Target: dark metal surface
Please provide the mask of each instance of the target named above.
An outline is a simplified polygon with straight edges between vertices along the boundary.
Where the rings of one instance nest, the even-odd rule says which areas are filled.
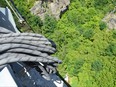
[[[0,19],[1,19],[0,22],[4,24],[1,24],[0,27],[1,25],[0,32],[0,65],[4,65],[2,68],[6,66],[5,65],[5,64],[9,64],[14,74],[14,76],[13,77],[19,87],[67,87],[63,81],[57,76],[57,72],[56,68],[59,63],[61,63],[61,60],[60,60],[55,57],[54,57],[50,55],[56,52],[56,51],[51,42],[46,38],[42,35],[38,34],[26,33],[20,33],[15,26],[12,16],[10,20],[7,19],[6,16],[3,16],[3,12],[0,11],[2,15]],[[12,13],[8,13],[7,16],[10,14]],[[8,8],[5,9],[9,10]]]

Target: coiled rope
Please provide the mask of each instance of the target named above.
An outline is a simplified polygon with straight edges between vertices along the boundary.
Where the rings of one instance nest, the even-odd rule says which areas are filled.
[[[36,62],[49,63],[47,64],[52,63],[58,63],[58,64],[62,62],[62,61],[55,57],[50,56],[50,54],[52,54],[56,52],[56,49],[54,47],[53,48],[51,43],[47,38],[46,39],[43,35],[30,33],[14,33],[4,28],[1,28],[0,26],[0,65],[2,65],[14,62],[19,62],[23,61],[22,62],[26,61],[31,62]]]

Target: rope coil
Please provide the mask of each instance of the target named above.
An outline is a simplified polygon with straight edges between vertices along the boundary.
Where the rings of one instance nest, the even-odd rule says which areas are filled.
[[[30,33],[14,33],[4,28],[0,27],[0,66],[2,66],[6,64],[9,64],[15,62],[31,62],[35,64],[34,66],[38,67],[42,72],[41,74],[47,77],[47,79],[50,79],[49,74],[50,73],[56,73],[56,68],[58,64],[62,63],[62,61],[55,57],[51,56],[50,55],[55,53],[56,51],[55,47],[53,47],[51,42],[46,38],[43,35]]]

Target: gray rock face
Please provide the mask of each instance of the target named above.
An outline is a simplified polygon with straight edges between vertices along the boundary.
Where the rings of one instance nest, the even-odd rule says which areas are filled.
[[[70,3],[70,0],[39,0],[35,2],[34,6],[30,9],[31,13],[38,16],[42,19],[44,19],[45,14],[47,14],[51,16],[53,16],[57,19],[59,19],[62,13],[66,11],[67,10]]]
[[[116,14],[112,13],[109,13],[104,17],[103,21],[106,22],[106,23],[108,27],[108,29],[116,29]]]

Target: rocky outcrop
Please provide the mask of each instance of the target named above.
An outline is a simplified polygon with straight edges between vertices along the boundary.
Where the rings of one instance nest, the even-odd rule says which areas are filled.
[[[103,20],[107,25],[109,30],[110,29],[116,29],[116,5],[114,9],[114,10],[107,14],[103,19]]]
[[[62,13],[63,13],[67,10],[70,3],[70,0],[40,0],[36,1],[34,5],[30,10],[32,14],[37,15],[42,19],[44,19],[45,14],[47,14],[53,16],[57,19],[59,19]]]

